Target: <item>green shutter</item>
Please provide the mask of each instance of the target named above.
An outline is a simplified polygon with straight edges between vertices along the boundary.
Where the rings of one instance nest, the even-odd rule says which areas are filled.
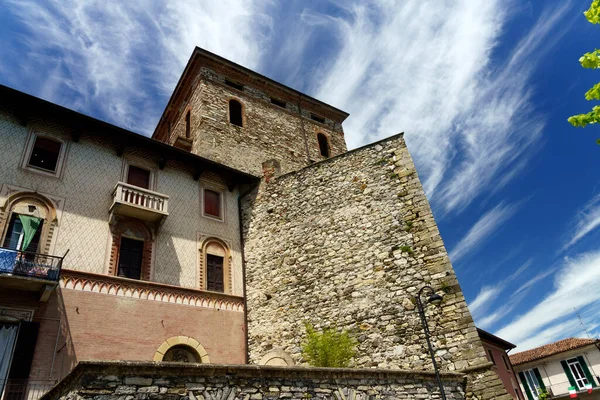
[[[574,378],[566,361],[564,360],[561,361],[561,366],[562,366],[565,373],[566,374],[570,384],[570,386],[572,386],[576,388],[578,387],[576,382]]]
[[[525,390],[528,400],[534,400],[533,396],[532,395],[528,384],[524,374],[523,372],[519,372],[519,374],[518,374],[522,384]]]
[[[588,381],[588,382],[592,384],[592,388],[597,386],[592,375],[589,370],[583,356],[580,356],[576,358],[579,362],[581,366]]]
[[[533,368],[533,370],[538,382],[541,389],[545,391],[546,389],[545,385],[543,381],[539,371],[537,368]]]

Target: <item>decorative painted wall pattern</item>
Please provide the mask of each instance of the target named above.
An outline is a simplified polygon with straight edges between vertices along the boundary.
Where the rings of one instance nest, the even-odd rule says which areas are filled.
[[[174,287],[149,282],[130,280],[114,277],[96,275],[75,271],[63,270],[60,280],[60,288],[69,289],[146,300],[208,308],[240,312],[244,311],[244,303],[242,298],[234,296]]]
[[[51,254],[62,255],[69,251],[64,263],[65,268],[100,274],[109,273],[114,251],[108,217],[108,211],[112,203],[112,194],[116,183],[123,180],[124,158],[142,159],[149,164],[155,163],[156,191],[170,196],[169,215],[155,236],[152,257],[151,280],[161,283],[198,289],[199,273],[197,233],[202,232],[231,242],[232,267],[232,293],[239,296],[243,294],[237,196],[237,190],[224,192],[225,209],[228,213],[224,222],[202,218],[200,210],[200,182],[194,180],[188,168],[175,161],[168,161],[162,170],[158,168],[159,155],[128,145],[122,157],[117,156],[113,143],[98,134],[82,134],[78,142],[71,141],[70,131],[64,125],[39,119],[31,119],[25,127],[12,114],[0,114],[0,157],[4,165],[0,172],[0,204],[17,189],[40,193],[56,203],[57,224],[52,237]],[[69,151],[61,178],[53,178],[20,168],[28,134],[32,129],[69,141]],[[200,178],[209,181],[224,182],[217,174],[206,171]]]

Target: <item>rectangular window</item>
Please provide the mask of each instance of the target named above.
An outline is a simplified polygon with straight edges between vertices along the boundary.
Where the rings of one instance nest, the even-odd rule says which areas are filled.
[[[325,122],[325,118],[322,117],[314,114],[311,114],[311,119],[320,123],[324,123]]]
[[[57,168],[61,147],[61,143],[44,137],[36,137],[34,145],[29,158],[28,165],[48,171],[55,172]]]
[[[567,360],[567,363],[575,381],[577,385],[578,389],[585,389],[585,385],[589,383],[588,379],[586,377],[582,367],[577,358]]]
[[[529,387],[529,389],[534,400],[538,400],[541,387],[541,386],[536,376],[534,369],[531,369],[523,372],[526,379],[526,381]]]
[[[185,116],[185,136],[186,138],[190,138],[191,136],[191,110],[188,110]]]
[[[237,83],[226,79],[225,82],[225,84],[238,90],[243,91],[244,85],[242,84]]]
[[[206,268],[207,278],[207,290],[211,291],[224,292],[224,273],[223,268],[224,262],[224,258],[216,255],[208,254],[207,257],[207,264]]]
[[[130,165],[128,168],[128,172],[127,183],[135,186],[147,189],[151,188],[150,187],[150,171],[145,169]]]
[[[208,189],[204,189],[204,214],[210,216],[214,217],[221,218],[221,194],[216,191]]]
[[[273,104],[277,106],[282,108],[286,108],[286,102],[284,101],[273,98],[271,98],[270,101]]]
[[[119,250],[118,276],[133,279],[140,279],[141,273],[143,254],[143,249],[144,241],[122,237]]]
[[[496,365],[496,363],[494,359],[492,351],[489,348],[488,350],[489,358],[491,362],[495,365]]]
[[[507,360],[507,358],[504,354],[502,357],[503,361],[504,364],[506,369],[509,370],[511,369]]]

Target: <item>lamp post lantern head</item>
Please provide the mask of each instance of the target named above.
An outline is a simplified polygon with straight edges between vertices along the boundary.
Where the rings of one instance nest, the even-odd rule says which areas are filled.
[[[443,297],[440,295],[436,293],[434,293],[428,298],[427,302],[429,303],[437,306],[438,305],[443,301]]]

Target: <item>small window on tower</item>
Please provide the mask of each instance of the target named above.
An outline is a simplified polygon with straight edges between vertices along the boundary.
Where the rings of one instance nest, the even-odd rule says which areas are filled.
[[[237,83],[229,80],[225,80],[225,84],[238,90],[243,91],[244,85],[242,84]]]
[[[28,165],[34,167],[53,172],[56,171],[61,148],[61,143],[45,137],[37,137],[28,162]]]
[[[286,102],[278,99],[272,98],[270,99],[271,103],[277,106],[282,108],[286,108]]]
[[[185,136],[186,138],[190,138],[191,136],[191,110],[188,110],[185,117]]]
[[[318,133],[317,135],[320,153],[321,155],[322,156],[327,158],[330,157],[330,152],[328,140],[326,136],[322,133]]]
[[[311,119],[320,123],[325,123],[325,118],[322,117],[315,114],[311,114]]]
[[[235,100],[230,100],[229,103],[229,119],[230,123],[241,127],[243,126],[242,105],[239,101]]]

